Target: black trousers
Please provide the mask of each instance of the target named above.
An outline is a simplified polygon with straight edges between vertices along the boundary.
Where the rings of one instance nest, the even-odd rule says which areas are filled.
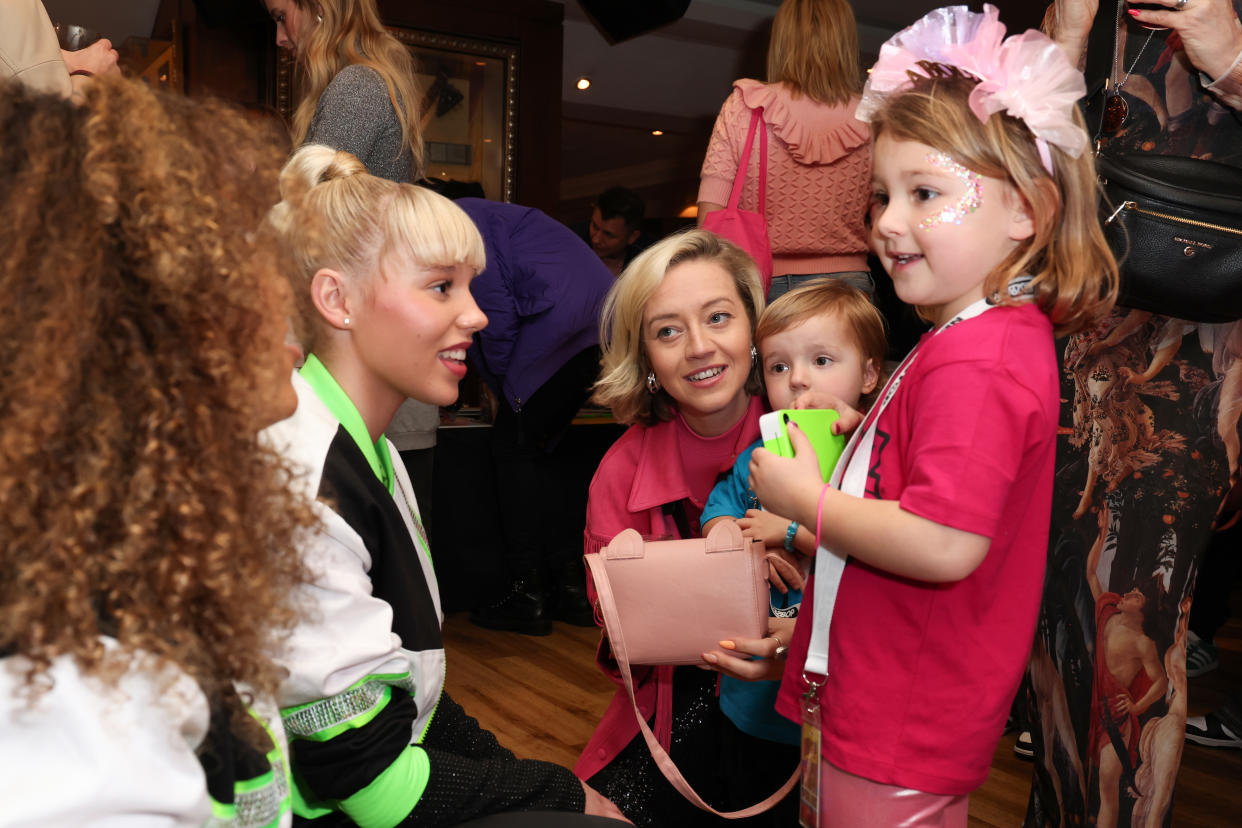
[[[505,543],[505,566],[511,581],[521,578],[556,579],[580,564],[587,492],[574,475],[572,459],[563,448],[564,438],[573,419],[587,399],[599,369],[599,348],[594,346],[575,355],[551,377],[516,412],[502,400],[491,432],[493,457],[502,530]]]
[[[1202,560],[1196,581],[1189,626],[1200,638],[1211,641],[1217,632],[1231,616],[1230,595],[1242,569],[1242,519],[1227,530],[1213,535]]]

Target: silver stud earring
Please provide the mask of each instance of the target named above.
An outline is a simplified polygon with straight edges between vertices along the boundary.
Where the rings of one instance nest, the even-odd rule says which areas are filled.
[[[752,363],[758,362],[758,354],[756,346],[752,344],[750,350],[750,354]]]
[[[660,389],[660,387],[654,372],[649,372],[646,382],[648,391],[653,395],[657,393]]]

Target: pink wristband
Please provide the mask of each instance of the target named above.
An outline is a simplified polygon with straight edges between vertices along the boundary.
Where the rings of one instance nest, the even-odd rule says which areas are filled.
[[[825,483],[821,489],[818,500],[817,513],[815,529],[815,543],[816,549],[821,548],[820,540],[822,516],[823,506],[825,494],[831,487],[831,483]]]

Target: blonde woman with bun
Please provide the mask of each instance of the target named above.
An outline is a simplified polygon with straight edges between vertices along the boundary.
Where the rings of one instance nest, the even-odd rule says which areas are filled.
[[[412,183],[423,177],[423,142],[419,115],[420,95],[415,76],[415,66],[409,50],[382,26],[375,0],[263,0],[276,26],[276,44],[294,57],[295,82],[299,97],[292,119],[293,147],[314,142],[356,155],[370,174],[399,183]],[[426,525],[431,526],[432,474],[439,415],[438,407],[411,400],[401,406],[388,432],[413,480]]]
[[[471,219],[456,206],[433,191],[372,176],[353,155],[312,144],[295,152],[281,176],[282,201],[272,212],[306,318],[307,362],[293,379],[299,402],[296,415],[268,430],[267,436],[294,466],[323,523],[323,530],[304,539],[303,554],[317,581],[302,593],[308,620],[298,626],[280,659],[289,672],[278,697],[291,746],[299,816],[334,821],[344,817],[361,826],[454,825],[478,816],[507,811],[538,810],[617,815],[610,803],[556,764],[514,758],[443,690],[446,668],[437,582],[411,482],[384,430],[406,397],[437,405],[454,403],[472,335],[488,323],[468,288],[485,263],[483,243]]]

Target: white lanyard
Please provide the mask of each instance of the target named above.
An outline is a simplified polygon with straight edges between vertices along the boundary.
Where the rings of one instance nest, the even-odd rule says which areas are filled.
[[[918,354],[917,346],[903,361],[885,386],[880,398],[864,422],[853,434],[836,466],[830,481],[832,487],[855,497],[863,497],[868,476],[876,427],[880,416],[896,393],[903,377]],[[803,674],[828,675],[828,646],[831,621],[847,558],[821,545],[816,554],[812,630]],[[963,310],[946,324],[933,331],[933,336],[960,322],[973,318],[996,306],[981,298]],[[1011,296],[1023,290],[1030,278],[1014,280],[1009,289]]]

